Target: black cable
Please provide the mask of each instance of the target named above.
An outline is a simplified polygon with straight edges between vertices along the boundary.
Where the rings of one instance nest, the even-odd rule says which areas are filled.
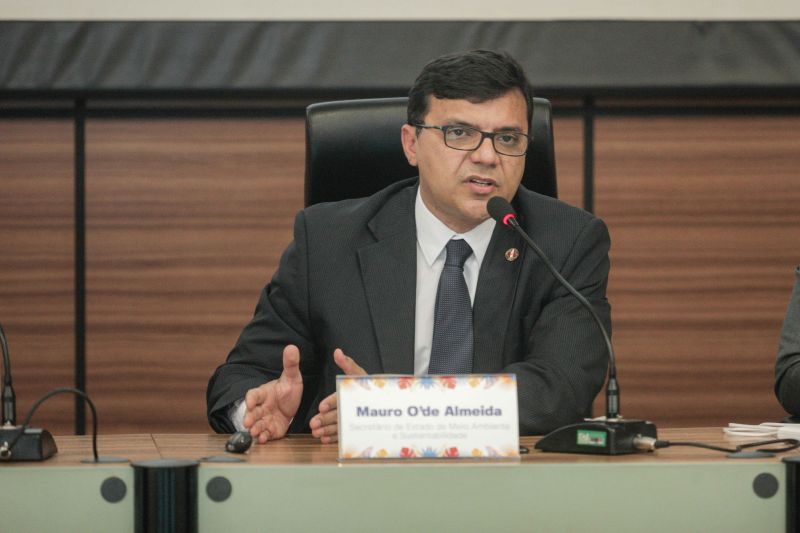
[[[92,412],[93,425],[92,436],[92,450],[95,463],[99,462],[97,447],[97,415],[95,407],[90,398],[83,392],[74,388],[64,387],[51,390],[33,404],[26,416],[18,434],[10,442],[5,452],[10,454],[16,444],[25,432],[34,413],[41,404],[53,396],[63,393],[73,393],[83,398],[89,405]]]
[[[734,448],[727,448],[699,442],[685,441],[678,441],[656,440],[653,447],[657,449],[675,446],[684,446],[695,447],[730,453],[738,453],[746,449],[761,446],[766,446],[774,444],[786,444],[788,445],[780,448],[760,448],[755,451],[761,452],[780,453],[797,449],[800,445],[800,440],[789,438],[775,439],[755,442],[738,445]]]
[[[781,438],[779,439],[775,439],[739,445],[737,448],[741,450],[752,447],[784,443],[788,445],[781,448],[760,448],[755,451],[779,453],[793,450],[800,447],[800,440],[792,438]]]

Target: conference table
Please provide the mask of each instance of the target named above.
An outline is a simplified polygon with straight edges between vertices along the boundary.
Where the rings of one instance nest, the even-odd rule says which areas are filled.
[[[797,450],[762,459],[731,459],[721,452],[689,447],[674,447],[622,456],[604,456],[546,453],[534,449],[535,437],[523,437],[520,443],[531,450],[518,460],[500,461],[453,459],[338,461],[336,445],[322,445],[308,435],[294,435],[262,445],[255,445],[244,455],[225,454],[225,435],[181,434],[100,435],[98,442],[100,456],[124,457],[131,462],[88,464],[81,461],[92,458],[90,436],[57,436],[58,454],[42,463],[0,463],[0,532],[135,532],[135,513],[141,513],[142,499],[148,499],[149,511],[168,516],[179,506],[168,497],[139,496],[142,465],[191,465],[193,479],[190,494],[198,532],[247,531],[638,531],[768,532],[792,530],[797,520]],[[697,441],[730,447],[748,440],[725,436],[721,428],[660,429],[659,438],[674,441]],[[216,459],[241,458],[241,462],[205,461],[209,456]],[[160,485],[174,478],[161,476]]]

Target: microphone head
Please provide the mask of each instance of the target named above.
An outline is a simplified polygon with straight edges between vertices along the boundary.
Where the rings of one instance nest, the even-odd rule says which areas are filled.
[[[239,431],[231,435],[225,446],[226,451],[233,453],[244,453],[251,447],[253,440],[248,429],[243,431]]]
[[[487,210],[490,216],[497,221],[507,226],[511,224],[511,220],[516,218],[516,214],[510,203],[505,199],[499,196],[494,196],[487,202]]]

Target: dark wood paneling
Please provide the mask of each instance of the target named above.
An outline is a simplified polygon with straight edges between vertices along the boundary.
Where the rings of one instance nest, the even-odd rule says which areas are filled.
[[[0,280],[0,320],[8,338],[17,403],[17,419],[19,424],[35,401],[51,388],[74,385],[73,360],[74,348],[73,171],[73,126],[70,120],[0,120]],[[66,395],[51,399],[38,410],[32,423],[36,427],[44,427],[55,433],[72,433],[74,426],[74,400]]]
[[[667,426],[718,425],[731,421],[754,422],[780,419],[783,415],[772,393],[774,363],[780,326],[794,279],[793,268],[800,260],[800,135],[800,118],[699,117],[695,118],[602,118],[597,121],[597,212],[608,223],[612,236],[612,270],[609,293],[613,309],[614,332],[622,391],[623,412],[626,416],[646,417]]]
[[[574,206],[582,207],[583,189],[583,121],[578,118],[558,118],[553,121],[554,141],[557,164],[558,198]]]
[[[146,431],[209,431],[205,416],[205,387],[214,368],[221,363],[252,313],[260,291],[276,267],[281,252],[289,242],[294,215],[303,205],[304,131],[301,119],[182,120],[91,120],[87,126],[87,183],[88,389],[115,432]]]
[[[772,371],[779,329],[793,280],[792,268],[800,259],[800,184],[795,171],[800,165],[799,118],[608,118],[597,119],[596,211],[607,221],[612,237],[611,299],[625,415],[651,418],[662,426],[718,425],[733,420],[756,422],[783,416],[772,394]],[[252,310],[291,235],[292,216],[302,206],[304,142],[302,118],[217,120],[90,120],[87,126],[88,390],[99,409],[102,428],[109,432],[206,431],[204,387],[214,367],[222,362]],[[73,383],[72,126],[68,121],[7,121],[0,122],[0,157],[4,207],[0,212],[0,231],[6,251],[0,257],[0,318],[9,334],[21,411],[49,388]],[[557,118],[555,126],[561,199],[580,206],[582,191],[582,122],[576,118]],[[72,401],[66,397],[53,399],[35,421],[57,433],[72,432]]]

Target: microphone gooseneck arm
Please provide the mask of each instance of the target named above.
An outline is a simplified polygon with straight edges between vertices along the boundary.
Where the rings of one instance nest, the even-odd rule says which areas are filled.
[[[565,288],[587,309],[597,325],[605,341],[609,357],[608,378],[606,386],[606,419],[615,420],[619,418],[619,389],[616,377],[616,363],[612,343],[605,327],[593,307],[584,296],[571,285],[558,271],[546,255],[527,234],[520,226],[516,218],[516,214],[509,202],[500,197],[492,197],[487,204],[487,211],[495,220],[515,230],[542,261],[551,273],[559,282]]]
[[[6,337],[1,324],[0,326],[0,346],[2,350],[4,378],[2,388],[2,425],[7,426],[14,426],[16,422],[16,398],[12,383],[9,352]]]

